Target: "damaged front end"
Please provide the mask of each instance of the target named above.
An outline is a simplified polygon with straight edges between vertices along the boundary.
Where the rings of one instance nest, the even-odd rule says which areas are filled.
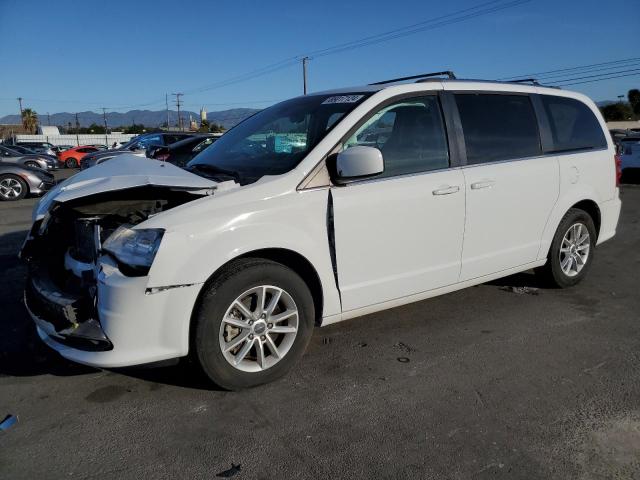
[[[113,349],[113,345],[101,325],[98,303],[100,274],[103,268],[117,268],[124,276],[135,277],[147,275],[151,262],[137,261],[130,255],[118,254],[133,244],[127,232],[150,232],[132,228],[157,214],[207,195],[212,191],[146,185],[117,191],[97,193],[61,202],[54,200],[44,216],[36,219],[21,251],[21,258],[28,263],[29,271],[25,292],[25,304],[40,331],[57,342],[78,350],[99,352]],[[153,237],[147,236],[136,240],[134,247],[142,252],[141,258],[154,258],[142,255],[156,252],[164,231],[160,230]],[[108,247],[117,243],[119,249]]]

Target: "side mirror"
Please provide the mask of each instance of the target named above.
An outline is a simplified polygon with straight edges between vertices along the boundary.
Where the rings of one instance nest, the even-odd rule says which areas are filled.
[[[376,148],[367,146],[353,146],[339,153],[335,160],[335,179],[337,183],[343,183],[380,174],[384,171],[384,163],[382,154],[380,150]]]
[[[146,153],[147,157],[158,160],[166,161],[170,154],[169,148],[165,146],[152,146],[147,149]]]

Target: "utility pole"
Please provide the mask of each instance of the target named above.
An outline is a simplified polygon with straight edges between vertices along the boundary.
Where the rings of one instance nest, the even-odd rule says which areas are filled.
[[[105,144],[107,148],[109,148],[109,144],[107,135],[108,131],[107,121],[106,114],[106,107],[102,107],[103,113],[103,117],[105,132]]]
[[[17,99],[19,103],[20,113],[20,114],[22,118],[23,110],[22,102],[23,98],[22,97],[18,97]]]
[[[79,125],[78,114],[76,111],[75,116],[76,135],[76,138],[77,146],[80,146],[79,137]]]
[[[303,92],[305,96],[307,93],[307,66],[309,59],[309,57],[304,57],[302,58],[303,76]]]
[[[48,126],[51,126],[50,118],[50,114],[51,113],[47,112],[47,120]]]
[[[166,110],[166,128],[168,132],[170,125],[169,112],[168,99],[168,95],[166,92],[165,96]]]
[[[178,127],[180,131],[183,131],[183,124],[180,111],[181,104],[180,99],[181,96],[183,96],[183,93],[171,93],[176,97],[176,101],[178,116]]]

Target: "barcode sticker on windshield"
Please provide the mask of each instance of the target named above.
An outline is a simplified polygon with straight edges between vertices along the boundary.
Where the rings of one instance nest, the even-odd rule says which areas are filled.
[[[343,95],[341,96],[333,96],[326,99],[322,104],[333,104],[350,103],[354,103],[360,100],[365,95]]]

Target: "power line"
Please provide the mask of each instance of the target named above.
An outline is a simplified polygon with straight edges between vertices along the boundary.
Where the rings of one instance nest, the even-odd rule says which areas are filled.
[[[529,77],[541,78],[549,74],[564,72],[574,71],[592,67],[597,67],[607,65],[611,65],[635,61],[640,61],[640,57],[635,57],[633,58],[623,59],[617,60],[598,63],[590,64],[559,69],[551,70],[540,72],[529,73],[505,77],[499,78],[496,80],[508,80]]]
[[[570,78],[565,79],[558,82],[559,84],[563,84],[564,82],[571,81],[600,77],[617,74],[622,74],[635,72],[640,73],[640,67],[635,69],[631,69],[612,72],[604,73],[593,75],[582,76]]]
[[[504,4],[505,0],[493,0],[481,4],[400,28],[374,35],[310,52],[283,60],[256,70],[201,87],[186,91],[189,94],[202,92],[249,80],[298,64],[305,56],[311,59],[335,54],[415,34],[424,31],[446,26],[524,4],[534,0],[511,0]]]
[[[489,6],[493,4],[504,2],[504,0],[497,0],[488,2],[435,18],[380,34],[375,35],[358,40],[316,51],[308,54],[311,58],[317,58],[323,56],[329,55],[388,41],[421,32],[457,23],[482,16],[502,10],[528,3],[533,0],[513,0],[507,3],[500,5]]]
[[[565,86],[577,85],[580,84],[592,83],[609,80],[619,78],[632,77],[636,76],[640,76],[640,73],[629,73],[631,74],[627,74],[612,76],[611,77],[595,79],[569,83],[564,83],[558,86],[566,87]]]
[[[633,63],[621,64],[598,68],[592,68],[576,71],[571,74],[565,73],[562,74],[548,75],[540,77],[534,77],[538,80],[543,80],[547,81],[553,79],[560,79],[572,76],[573,75],[590,73],[604,71],[604,72],[621,68],[640,66],[640,62],[635,62]]]
[[[250,80],[296,65],[305,57],[312,59],[344,52],[404,37],[425,31],[443,27],[525,4],[534,0],[491,0],[480,4],[399,28],[313,51],[285,59],[249,72],[194,89],[185,91],[186,94],[198,93],[223,87]],[[121,110],[163,104],[163,99],[149,102],[113,107],[113,110]],[[77,102],[89,104],[94,102]],[[97,102],[94,104],[104,104],[104,102]]]

